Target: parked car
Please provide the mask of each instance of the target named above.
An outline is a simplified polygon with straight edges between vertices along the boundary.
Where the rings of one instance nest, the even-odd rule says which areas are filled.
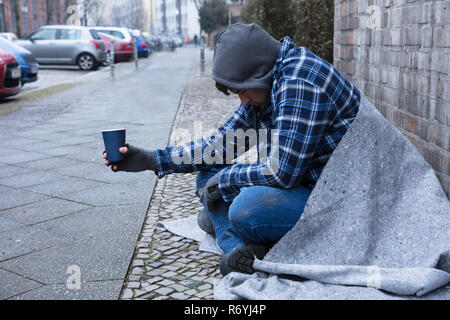
[[[160,37],[163,44],[163,49],[165,50],[174,51],[176,47],[175,41],[171,38],[167,36],[162,36]]]
[[[106,34],[99,32],[98,34],[102,39],[105,45],[108,55],[108,61],[110,60],[111,48],[111,41],[114,40],[114,62],[128,61],[133,58],[133,48],[131,43],[122,39]]]
[[[97,32],[86,27],[59,25],[51,25],[42,27],[35,32],[23,39],[16,40],[15,43],[30,51],[36,58],[40,64],[77,65],[83,70],[93,70],[104,63],[107,58],[104,44]]]
[[[19,39],[18,38],[16,34],[9,32],[2,32],[1,34],[0,32],[0,37],[6,39],[10,41],[14,41]]]
[[[163,49],[163,45],[160,37],[156,35],[149,34],[147,37],[147,39],[151,45],[154,49],[152,50],[157,51],[162,51]]]
[[[26,83],[33,82],[38,80],[38,75],[39,65],[35,57],[26,49],[21,47],[10,41],[0,37],[0,48],[12,54],[20,65],[21,73],[21,84],[23,85]]]
[[[184,45],[184,41],[178,36],[172,36],[171,38],[174,40],[177,47],[182,47]]]
[[[141,36],[133,34],[132,37],[137,41],[137,45],[138,57],[141,58],[145,58],[149,57],[150,53],[150,50],[148,45],[145,39]]]
[[[93,26],[95,27],[90,27],[90,28],[99,32],[105,33],[116,37],[126,41],[132,41],[132,36],[129,29],[127,28],[117,27],[97,26]]]
[[[2,98],[15,95],[19,93],[21,89],[21,70],[19,65],[17,61],[12,54],[0,48],[0,98]]]

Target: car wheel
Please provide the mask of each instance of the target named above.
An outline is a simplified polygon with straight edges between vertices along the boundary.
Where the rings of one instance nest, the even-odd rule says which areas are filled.
[[[84,53],[80,55],[78,59],[78,65],[81,70],[89,71],[91,70],[95,70],[97,65],[96,64],[95,58],[90,54],[86,53]]]

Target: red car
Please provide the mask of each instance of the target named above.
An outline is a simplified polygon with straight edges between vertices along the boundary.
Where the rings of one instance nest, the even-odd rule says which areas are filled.
[[[21,89],[21,70],[19,65],[17,61],[13,55],[2,49],[0,49],[0,98],[11,96],[15,95],[19,93]]]
[[[114,50],[115,62],[128,61],[133,57],[133,47],[131,42],[109,35],[103,34],[105,33],[98,32],[98,34],[102,39],[105,45],[105,48],[109,57],[111,50],[111,40],[114,40]]]

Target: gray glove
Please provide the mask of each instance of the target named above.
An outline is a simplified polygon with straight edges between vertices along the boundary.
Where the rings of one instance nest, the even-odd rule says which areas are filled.
[[[114,165],[110,168],[114,171],[139,172],[149,170],[153,171],[157,174],[157,165],[155,152],[152,150],[145,150],[128,144],[124,145],[128,148],[128,152],[124,156],[124,160],[113,164],[117,166],[117,170],[113,169]]]
[[[204,190],[203,199],[207,208],[209,211],[213,211],[217,206],[220,200],[223,200],[219,190],[219,182],[220,174],[221,172],[216,173],[212,178],[211,177],[205,186]]]

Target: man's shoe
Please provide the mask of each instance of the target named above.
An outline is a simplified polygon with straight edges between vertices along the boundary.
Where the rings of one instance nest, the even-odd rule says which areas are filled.
[[[205,208],[203,208],[199,213],[197,219],[198,224],[201,229],[207,233],[215,237],[215,231],[207,212]]]
[[[222,275],[225,276],[231,272],[237,272],[251,274],[255,272],[253,268],[253,264],[255,257],[260,260],[264,258],[264,257],[268,251],[267,247],[259,245],[249,245],[236,249],[224,255],[221,259],[219,268]]]

